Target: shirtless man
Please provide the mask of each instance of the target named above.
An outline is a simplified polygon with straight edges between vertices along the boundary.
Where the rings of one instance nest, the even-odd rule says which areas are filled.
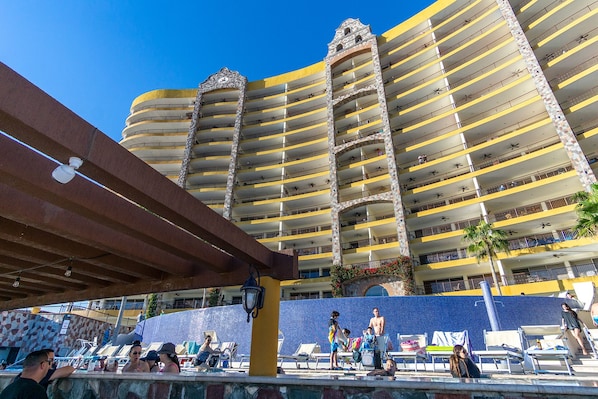
[[[376,307],[373,308],[373,315],[375,316],[370,319],[369,327],[372,327],[376,336],[384,336],[385,334],[385,318],[379,314],[379,309]]]

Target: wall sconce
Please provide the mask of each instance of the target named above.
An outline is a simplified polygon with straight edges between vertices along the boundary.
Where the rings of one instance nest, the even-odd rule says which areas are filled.
[[[69,277],[71,277],[72,273],[72,266],[68,266],[68,267],[65,272],[64,275],[64,276]]]
[[[20,285],[20,276],[17,276],[15,280],[12,285],[14,288],[18,288]]]
[[[69,157],[69,165],[63,164],[59,166],[52,172],[52,176],[56,181],[60,183],[65,184],[71,181],[75,176],[75,171],[81,166],[83,162],[80,158],[76,157]]]
[[[260,275],[258,270],[252,265],[250,265],[249,273],[249,277],[245,282],[241,288],[242,294],[242,304],[244,309],[247,313],[247,322],[249,322],[251,318],[256,318],[258,315],[258,311],[263,308],[265,293],[265,288],[260,285]],[[257,273],[257,282],[254,277],[252,269]]]

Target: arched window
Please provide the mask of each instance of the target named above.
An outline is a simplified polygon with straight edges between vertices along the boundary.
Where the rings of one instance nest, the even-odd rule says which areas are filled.
[[[344,32],[345,36],[351,33],[351,29],[349,28],[345,28]]]
[[[355,43],[358,43],[362,41],[362,37],[358,35],[355,39]]]
[[[381,296],[386,297],[390,296],[389,295],[387,291],[383,286],[378,285],[370,287],[366,292],[365,295],[366,297],[370,296],[375,296],[379,297]]]
[[[337,52],[342,50],[343,48],[342,44],[338,44],[336,48],[336,50]]]

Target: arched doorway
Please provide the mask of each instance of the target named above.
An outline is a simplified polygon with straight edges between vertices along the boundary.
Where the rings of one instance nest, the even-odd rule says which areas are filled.
[[[374,296],[378,297],[382,296],[383,297],[387,297],[389,296],[388,292],[383,286],[379,285],[374,285],[367,290],[365,294],[366,297],[370,296]]]

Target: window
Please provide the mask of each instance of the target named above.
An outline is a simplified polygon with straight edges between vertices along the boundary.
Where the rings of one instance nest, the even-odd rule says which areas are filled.
[[[338,44],[340,45],[337,45],[336,50],[338,52],[342,50],[343,48],[342,44]]]
[[[173,304],[173,308],[177,309],[194,308],[201,308],[202,298],[177,298],[179,299],[175,299]]]
[[[389,296],[387,290],[383,287],[379,285],[378,285],[371,287],[366,291],[365,296],[368,297],[373,297],[371,296],[380,297],[385,297]]]
[[[469,284],[470,289],[476,289],[480,288],[480,284],[482,281],[486,281],[491,288],[493,286],[493,282],[492,275],[490,274],[483,274],[485,275],[468,276]]]
[[[449,279],[430,281],[424,281],[424,290],[425,294],[433,294],[437,293],[457,291],[465,289],[464,282],[463,278],[452,278],[454,279]]]
[[[344,33],[345,36],[351,33],[351,29],[349,28],[345,28]]]
[[[568,272],[564,265],[559,264],[557,265],[550,265],[526,268],[512,270],[513,275],[513,279],[516,284],[529,283],[551,280],[560,280],[566,275],[568,279]]]
[[[317,278],[320,277],[319,270],[320,269],[310,269],[308,270],[300,270],[299,275],[300,278],[303,279]]]
[[[362,37],[358,35],[355,39],[355,43],[358,43],[362,41]]]
[[[143,309],[144,299],[127,299],[125,306],[125,310],[130,310]],[[104,303],[104,309],[111,310],[120,310],[121,303],[121,299],[117,299],[113,300],[106,300]]]
[[[302,292],[300,293],[291,293],[290,295],[290,299],[292,300],[313,299],[320,299],[320,293],[318,292]]]

